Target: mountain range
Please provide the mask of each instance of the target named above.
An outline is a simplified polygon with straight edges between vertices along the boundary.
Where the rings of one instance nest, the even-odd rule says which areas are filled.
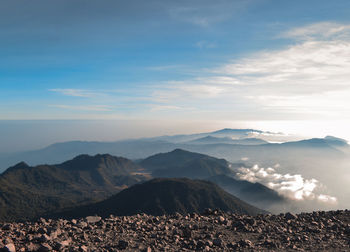
[[[241,167],[251,167],[256,164],[262,167],[273,167],[278,163],[278,174],[299,174],[306,179],[316,179],[342,202],[346,205],[350,196],[350,191],[347,186],[349,173],[348,164],[350,160],[350,147],[345,140],[330,136],[323,138],[317,138],[279,143],[268,143],[266,137],[270,140],[280,139],[283,134],[246,129],[242,130],[226,129],[212,132],[187,135],[167,136],[111,142],[85,142],[77,141],[73,142],[57,143],[40,150],[18,153],[0,155],[0,160],[3,170],[14,163],[18,164],[6,170],[0,177],[0,216],[6,216],[30,218],[36,213],[96,202],[102,200],[135,184],[157,177],[173,178],[178,176],[194,179],[203,179],[212,181],[234,195],[260,208],[272,210],[268,207],[277,204],[285,204],[286,199],[262,184],[249,182],[243,183],[234,176],[234,169]],[[114,160],[115,156],[122,156],[133,160],[122,159],[128,164],[123,165]],[[237,144],[237,141],[252,141],[256,144]],[[31,204],[35,204],[35,209],[25,211]],[[116,169],[114,173],[109,173],[103,169]],[[264,197],[257,197],[257,192],[263,192]],[[110,153],[110,155],[96,155],[99,153]],[[90,160],[90,158],[103,159],[99,161]],[[48,190],[41,190],[48,185]]]
[[[184,177],[194,179],[202,179],[213,182],[232,194],[244,200],[249,203],[264,209],[271,210],[272,208],[283,209],[283,205],[287,204],[288,200],[273,190],[259,183],[254,183],[237,179],[235,175],[234,167],[244,167],[245,163],[230,163],[224,159],[220,159],[209,156],[203,154],[195,153],[179,149],[170,152],[157,154],[149,157],[138,163],[150,172],[153,177],[165,177],[169,178]]]
[[[174,149],[176,150],[166,153],[160,153],[149,157],[141,161],[139,164],[151,172],[153,177],[184,177],[201,179],[216,175],[223,174],[232,174],[232,170],[230,169],[227,161],[223,159],[220,159],[197,153],[195,153],[179,149]]]
[[[279,133],[273,133],[250,129],[224,129],[218,131],[186,135],[165,136],[112,142],[88,142],[78,141],[59,143],[54,144],[39,150],[0,155],[0,172],[14,164],[23,161],[31,165],[36,165],[45,163],[50,164],[60,163],[73,158],[78,155],[83,154],[95,155],[99,153],[108,153],[115,156],[122,156],[133,160],[145,158],[158,153],[168,152],[178,148],[190,151],[225,159],[231,162],[237,162],[243,158],[248,159],[251,163],[265,166],[269,166],[279,163],[283,172],[306,172],[303,175],[317,178],[321,180],[328,177],[322,177],[325,169],[334,162],[340,163],[350,158],[350,148],[345,140],[329,136],[324,138],[308,139],[299,141],[276,143],[265,143],[267,139],[275,141],[290,139]],[[322,172],[318,172],[321,167]]]
[[[201,152],[198,143],[191,143],[191,141],[201,141],[207,137],[218,140],[216,143],[222,143],[230,139],[230,144],[254,144],[252,143],[260,144],[267,141],[263,140],[264,135],[280,137],[280,134],[274,134],[258,130],[248,129],[224,129],[218,131],[203,133],[184,135],[165,136],[127,140],[112,142],[96,142],[76,141],[57,143],[53,144],[42,149],[13,153],[0,153],[0,172],[4,170],[8,167],[23,160],[30,165],[37,165],[45,163],[50,164],[54,164],[62,162],[66,160],[71,159],[78,155],[83,154],[95,155],[99,153],[108,153],[112,155],[121,156],[131,159],[142,159],[161,152],[167,152],[179,148],[191,151]],[[205,145],[214,143],[206,143],[205,141],[199,145],[204,145],[205,151]],[[251,138],[258,135],[260,138]],[[209,152],[204,154],[212,155]]]
[[[150,179],[149,175],[143,171],[141,167],[127,159],[119,157],[114,157],[110,155],[98,155],[94,156],[80,155],[73,159],[57,165],[41,165],[32,167],[23,162],[7,169],[4,173],[0,175],[0,220],[27,219],[33,218],[41,214],[59,209],[98,201],[118,192],[131,185]]]
[[[243,183],[233,178],[234,173],[230,167],[230,163],[225,160],[212,157],[179,149],[166,153],[160,153],[147,158],[136,163],[124,158],[111,156],[107,154],[91,156],[87,155],[80,155],[71,160],[55,165],[41,165],[32,167],[23,162],[7,169],[0,177],[0,220],[32,219],[44,214],[52,213],[104,200],[113,195],[136,184],[158,177],[185,177],[189,179],[203,179],[207,181],[214,181],[217,185],[232,186],[226,191],[253,204],[259,198],[258,205],[264,207],[275,199],[283,203],[284,197],[276,198],[275,192],[260,184],[248,182]],[[140,197],[137,195],[132,195],[130,199]],[[196,208],[188,208],[188,211],[196,210]],[[213,204],[206,206],[216,208]],[[164,187],[164,191],[171,189]]]
[[[219,144],[224,143],[229,144],[248,145],[252,145],[267,144],[268,142],[264,140],[257,138],[249,138],[237,139],[233,139],[229,137],[218,137],[210,136],[211,135],[193,140],[186,142],[189,144]]]

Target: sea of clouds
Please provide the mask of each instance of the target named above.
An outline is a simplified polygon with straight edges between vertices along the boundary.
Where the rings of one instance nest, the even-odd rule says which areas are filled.
[[[273,167],[264,168],[258,166],[260,165],[255,165],[249,168],[245,167],[240,167],[235,170],[237,179],[246,180],[252,182],[258,182],[276,191],[280,194],[290,199],[299,201],[308,200],[315,200],[321,203],[333,204],[337,204],[337,198],[326,194],[321,192],[325,190],[325,188],[319,181],[313,178],[309,179],[304,178],[299,174],[281,174],[276,171],[279,166],[278,164]]]

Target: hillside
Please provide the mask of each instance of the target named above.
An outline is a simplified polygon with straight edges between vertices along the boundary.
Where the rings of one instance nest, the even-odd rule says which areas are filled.
[[[247,202],[263,209],[267,209],[275,212],[280,211],[284,211],[284,204],[286,203],[286,199],[273,190],[259,183],[252,183],[248,181],[239,180],[234,178],[235,174],[232,169],[243,166],[245,164],[239,163],[230,164],[225,160],[216,158],[201,154],[178,149],[171,152],[157,154],[145,159],[140,162],[141,165],[151,172],[153,177],[166,177],[170,178],[183,177],[195,179],[203,179],[213,182],[221,187],[228,192]]]
[[[226,191],[240,198],[245,200],[245,201],[258,207],[264,209],[271,211],[277,208],[283,209],[283,205],[289,201],[284,197],[280,195],[275,191],[259,183],[253,183],[248,181],[235,179],[235,178],[224,175],[217,175],[206,179],[216,184],[222,188]]]
[[[180,177],[195,178],[200,179],[205,178],[216,175],[225,174],[231,174],[232,172],[227,161],[223,159],[220,159],[197,153],[187,151],[179,149],[177,149],[167,153],[162,153],[151,156],[141,161],[140,164],[143,167],[152,172],[153,177]]]
[[[54,211],[65,207],[102,200],[111,195],[122,190],[126,187],[148,179],[147,175],[139,174],[143,169],[126,158],[114,157],[106,154],[93,156],[81,155],[69,161],[56,165],[42,165],[31,167],[22,162],[6,170],[0,177],[0,220],[8,219],[23,219],[32,218],[48,211]]]
[[[163,215],[165,214],[201,212],[208,208],[221,209],[219,210],[241,214],[255,215],[259,213],[266,213],[266,212],[248,204],[226,192],[216,185],[207,181],[184,179],[156,179],[132,186],[113,196],[101,202],[73,209],[63,213],[55,215],[57,217],[82,217],[92,215],[109,216],[110,214],[119,215],[133,215],[139,213],[144,213],[154,215]]]

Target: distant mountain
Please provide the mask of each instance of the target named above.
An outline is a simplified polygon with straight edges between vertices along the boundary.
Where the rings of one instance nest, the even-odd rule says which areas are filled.
[[[226,135],[230,134],[230,135],[234,134],[240,136],[247,136],[249,134],[254,132],[255,133],[261,134],[265,132],[264,131],[252,129],[237,129],[226,128],[212,132],[211,133],[211,134],[216,135]],[[269,131],[268,133],[270,133]]]
[[[142,174],[143,169],[129,160],[124,158],[116,157],[107,154],[93,156],[81,155],[69,161],[56,165],[41,165],[34,167],[30,167],[26,163],[22,162],[6,170],[0,177],[0,220],[12,220],[32,218],[48,211],[53,211],[65,207],[88,203],[104,199],[113,194],[131,185],[150,179],[146,174]]]
[[[183,135],[163,136],[148,138],[151,140],[160,140],[175,143],[182,143],[209,136],[218,137],[227,137],[236,139],[240,139],[250,137],[256,135],[261,135],[266,133],[270,135],[274,135],[275,133],[260,131],[262,130],[246,129],[231,129],[228,128],[220,130],[211,132],[192,134]]]
[[[223,158],[233,163],[238,162],[242,159],[248,160],[251,165],[258,164],[263,167],[280,164],[279,172],[286,173],[302,174],[305,177],[310,177],[315,178],[327,185],[333,183],[329,176],[327,175],[327,171],[336,164],[346,164],[350,158],[350,146],[344,142],[340,148],[340,142],[328,139],[318,140],[312,139],[300,141],[281,143],[272,143],[255,145],[229,144],[222,143],[216,144],[204,144],[172,143],[157,139],[152,140],[150,139],[146,140],[138,140],[114,142],[71,142],[56,144],[40,150],[0,157],[0,165],[4,168],[24,160],[29,165],[44,163],[53,164],[62,162],[82,153],[93,155],[97,153],[109,153],[112,155],[122,156],[131,159],[143,159],[155,154],[160,153],[169,152],[177,148],[193,152],[201,153],[207,155],[219,158]],[[333,172],[334,176],[341,176],[347,171],[346,167],[342,167],[337,174]],[[163,174],[157,174],[160,176],[166,176]]]
[[[7,154],[0,154],[0,173],[6,168],[19,162],[24,161],[31,165],[36,165],[44,163],[49,164],[54,164],[62,162],[66,160],[71,159],[78,155],[83,154],[95,155],[99,153],[108,153],[112,155],[125,157],[131,159],[142,159],[160,152],[168,152],[177,148],[185,149],[191,151],[200,152],[214,156],[215,150],[216,146],[203,146],[203,151],[194,143],[187,143],[190,141],[209,136],[220,138],[234,138],[243,141],[232,143],[237,145],[260,144],[264,136],[281,136],[278,134],[250,129],[224,129],[218,131],[203,133],[185,135],[163,136],[151,138],[118,141],[114,142],[99,142],[77,141],[58,143],[53,144],[43,149]],[[255,138],[258,135],[260,140],[243,140],[244,138],[251,139]],[[221,156],[231,161],[230,156]],[[207,148],[212,148],[214,151],[207,151]],[[233,146],[227,146],[228,149]]]
[[[207,136],[199,138],[189,141],[188,142],[188,143],[203,144],[220,143],[229,143],[233,140],[231,138],[225,137],[215,137],[208,135],[210,136]]]
[[[239,140],[250,138],[259,138],[265,140],[275,142],[266,144],[250,145],[223,143],[211,143],[205,144],[187,143],[190,141],[209,136],[218,138],[233,137],[232,135],[226,136],[224,134],[239,132],[241,130],[227,129],[216,132],[212,132],[178,136],[168,136],[145,139],[141,139],[113,142],[70,142],[55,144],[43,149],[34,151],[0,155],[0,172],[6,168],[19,162],[24,161],[31,166],[44,163],[49,164],[56,164],[73,158],[82,153],[93,155],[100,153],[108,153],[115,156],[122,156],[131,159],[144,159],[154,154],[169,152],[175,149],[180,149],[203,154],[219,158],[223,158],[232,163],[240,162],[243,160],[251,166],[257,164],[261,167],[272,167],[279,163],[278,173],[283,174],[300,174],[305,178],[312,178],[316,179],[331,191],[339,199],[345,197],[342,201],[346,202],[349,197],[344,196],[343,188],[347,188],[349,173],[348,165],[350,161],[350,147],[344,140],[332,137],[289,142],[285,142],[285,135],[276,133],[242,130],[242,136]],[[156,176],[165,176],[174,177],[178,174],[160,173]],[[193,177],[193,174],[180,171],[185,176]],[[204,178],[204,173],[198,178]],[[280,136],[283,141],[279,141]],[[349,189],[346,194],[349,195]]]
[[[330,143],[334,141],[330,141],[324,138],[311,138],[313,139],[308,139],[299,141],[291,142],[287,142],[280,145],[283,146],[303,148],[327,148],[332,147]]]
[[[248,204],[226,192],[216,185],[207,181],[174,178],[172,179],[156,179],[140,184],[133,186],[101,202],[73,209],[54,216],[59,217],[83,217],[89,215],[109,216],[110,214],[117,215],[132,215],[140,213],[144,213],[154,215],[173,214],[177,212],[182,214],[196,212],[203,212],[206,208],[219,209],[236,213],[254,215],[266,212]]]
[[[260,208],[268,210],[276,209],[278,205],[282,205],[286,203],[287,199],[280,195],[275,191],[259,183],[253,183],[248,181],[235,179],[235,178],[225,175],[218,175],[206,179],[216,184],[222,188],[226,191],[244,200],[249,203],[254,205]]]
[[[346,140],[332,136],[326,136],[324,139],[330,144],[335,146],[339,146],[343,147],[344,146],[348,146],[348,142]]]
[[[227,137],[219,137],[208,136],[200,138],[187,142],[189,144],[217,144],[224,143],[229,144],[248,145],[252,145],[267,144],[268,142],[264,140],[256,138],[248,138],[238,139],[234,139]]]
[[[232,171],[229,167],[229,163],[223,159],[219,159],[205,155],[191,152],[179,149],[174,149],[176,150],[166,153],[162,153],[154,155],[143,160],[140,163],[141,166],[152,172],[153,177],[176,177],[199,178],[203,179],[212,176],[222,174],[232,174]]]
[[[99,142],[77,141],[66,142],[53,144],[45,148],[37,150],[10,154],[3,154],[0,158],[0,173],[6,168],[21,161],[24,161],[32,165],[36,165],[44,163],[53,164],[59,163],[73,158],[81,154],[95,155],[99,153],[108,153],[112,155],[125,157],[131,159],[145,158],[146,157],[161,152],[170,151],[176,148],[176,145],[168,142],[157,140],[152,141],[139,139],[141,140],[133,140],[113,142]]]

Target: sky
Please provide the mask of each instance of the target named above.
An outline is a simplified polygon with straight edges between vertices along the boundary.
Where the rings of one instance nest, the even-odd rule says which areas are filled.
[[[350,122],[350,2],[346,0],[329,1],[321,0],[295,1],[279,0],[186,0],[181,1],[157,0],[106,0],[102,1],[86,0],[33,0],[24,2],[16,0],[1,0],[0,5],[0,125],[3,133],[1,137],[6,143],[19,136],[25,139],[38,139],[38,145],[54,141],[76,139],[105,140],[112,132],[112,140],[138,134],[151,135],[188,132],[216,129],[223,127],[251,127],[313,135],[333,134],[350,140],[350,134],[347,129]],[[20,148],[20,142],[12,143],[13,149]]]

